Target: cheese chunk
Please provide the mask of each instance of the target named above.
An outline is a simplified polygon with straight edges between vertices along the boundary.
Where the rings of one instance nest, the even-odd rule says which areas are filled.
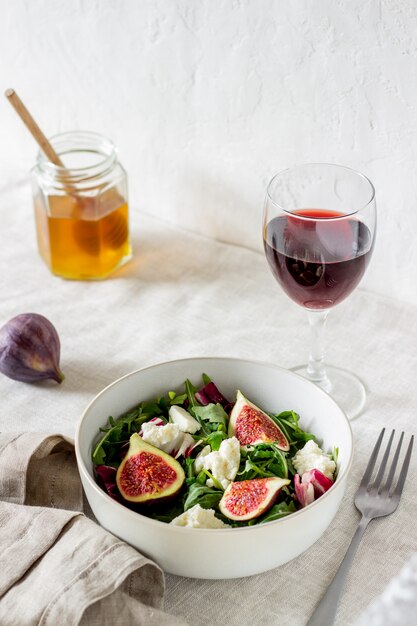
[[[306,472],[315,469],[319,470],[321,472],[327,477],[333,480],[336,465],[329,455],[324,453],[322,449],[312,440],[306,442],[303,448],[298,451],[292,459],[292,463],[298,474],[301,476]]]
[[[180,448],[183,438],[183,434],[179,429],[178,425],[169,423],[163,426],[159,426],[150,422],[146,422],[142,424],[142,439],[148,443],[170,454],[173,450],[177,450]]]
[[[211,451],[210,446],[205,446],[197,456],[194,463],[194,468],[196,473],[200,472],[203,468],[209,470],[215,479],[222,485],[223,489],[226,489],[236,476],[240,462],[240,443],[236,437],[231,437],[222,441],[218,451]],[[212,479],[208,478],[206,485],[210,487],[214,486]]]
[[[230,526],[219,519],[215,517],[215,511],[212,509],[204,509],[198,504],[194,506],[175,518],[170,523],[173,525],[194,528],[216,529],[223,528],[230,528]]]
[[[179,406],[170,406],[169,412],[169,416],[171,420],[174,424],[177,424],[180,430],[185,433],[189,433],[193,434],[200,430],[201,426],[198,421],[193,418],[185,409]]]

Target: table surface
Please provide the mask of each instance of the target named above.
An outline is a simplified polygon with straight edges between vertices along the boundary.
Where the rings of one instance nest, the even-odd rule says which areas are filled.
[[[307,356],[309,337],[305,313],[282,293],[269,271],[263,255],[247,249],[221,243],[175,228],[164,222],[132,212],[131,223],[134,259],[106,281],[90,282],[65,281],[50,274],[37,252],[28,182],[12,183],[0,190],[1,323],[19,313],[33,311],[47,316],[58,329],[62,346],[61,366],[66,377],[61,387],[51,382],[31,386],[0,376],[1,430],[36,430],[74,435],[77,420],[88,402],[106,385],[129,371],[164,360],[204,355],[252,358],[291,367],[303,362]],[[166,610],[185,618],[191,626],[224,624],[235,625],[304,624],[337,569],[360,518],[352,502],[371,447],[382,426],[414,433],[417,398],[417,308],[358,289],[350,298],[331,313],[326,332],[327,360],[335,365],[348,367],[364,380],[370,397],[364,414],[354,422],[355,456],[346,496],[327,533],[307,553],[274,571],[244,579],[225,581],[193,580],[167,575]],[[371,523],[359,548],[340,606],[336,624],[353,624],[358,615],[400,569],[416,549],[417,466],[415,453],[401,503],[395,515]]]

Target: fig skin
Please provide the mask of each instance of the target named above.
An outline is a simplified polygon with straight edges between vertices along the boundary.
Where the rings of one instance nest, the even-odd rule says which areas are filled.
[[[24,313],[16,316],[9,320],[0,330],[0,372],[12,379],[19,381],[32,383],[51,378],[60,384],[65,377],[59,368],[60,350],[60,342],[58,334],[55,328],[47,318],[37,313]]]
[[[180,491],[185,479],[184,471],[180,463],[171,456],[158,448],[144,441],[138,434],[134,433],[130,438],[130,444],[129,449],[117,471],[116,478],[116,483],[122,498],[130,503],[143,504],[159,502],[173,497]],[[165,473],[167,484],[158,484],[158,472]],[[143,454],[143,466],[139,461]],[[154,464],[155,472],[151,472]]]

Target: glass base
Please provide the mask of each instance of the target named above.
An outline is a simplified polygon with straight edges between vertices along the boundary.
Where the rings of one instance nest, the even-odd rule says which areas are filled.
[[[323,384],[317,381],[313,381],[329,393],[345,412],[350,421],[355,419],[360,416],[364,409],[366,404],[367,395],[365,386],[357,376],[347,370],[333,366],[326,366],[327,377]],[[310,376],[307,373],[307,365],[292,367],[291,370],[311,380]]]

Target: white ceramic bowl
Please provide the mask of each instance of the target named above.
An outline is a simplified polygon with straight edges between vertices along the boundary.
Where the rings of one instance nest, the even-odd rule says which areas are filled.
[[[312,383],[297,375],[274,365],[246,360],[213,357],[186,359],[163,363],[132,372],[111,384],[94,398],[80,419],[75,440],[77,461],[83,486],[90,505],[99,523],[105,528],[156,561],[166,572],[189,577],[215,579],[249,576],[274,568],[298,556],[310,547],[326,530],[336,513],[344,494],[353,454],[352,432],[346,416],[330,396]],[[94,481],[91,451],[100,426],[105,426],[109,414],[116,418],[141,401],[165,394],[169,390],[179,390],[187,378],[199,386],[203,371],[209,375],[226,397],[233,398],[238,388],[252,401],[267,411],[276,412],[291,409],[300,413],[302,427],[318,436],[326,452],[335,446],[339,447],[339,471],[337,480],[330,490],[309,506],[280,520],[264,524],[233,529],[197,529],[174,526],[148,518],[128,509],[105,494]]]

